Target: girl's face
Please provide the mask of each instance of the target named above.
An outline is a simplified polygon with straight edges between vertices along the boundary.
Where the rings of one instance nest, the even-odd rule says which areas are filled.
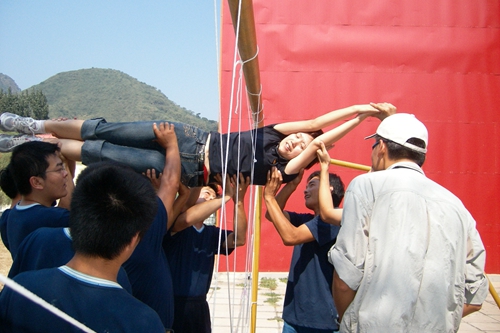
[[[312,142],[314,138],[310,134],[304,133],[299,132],[299,133],[290,134],[281,141],[278,147],[278,151],[281,156],[285,159],[290,160],[299,155],[303,151],[305,150],[308,145]]]

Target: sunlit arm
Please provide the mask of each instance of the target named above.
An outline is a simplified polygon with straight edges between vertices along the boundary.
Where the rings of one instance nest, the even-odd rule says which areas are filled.
[[[356,295],[356,291],[350,289],[348,285],[339,277],[336,271],[334,271],[333,284],[333,288],[332,292],[334,300],[335,306],[337,310],[339,317],[339,322],[341,321],[344,314],[348,307],[354,299],[355,295]]]
[[[324,144],[321,142],[321,148],[317,150],[317,155],[320,162],[320,169],[319,192],[319,214],[322,221],[339,226],[340,226],[342,215],[342,209],[335,209],[332,197],[332,193],[333,189],[330,184],[329,179],[329,168],[331,159],[329,154]]]

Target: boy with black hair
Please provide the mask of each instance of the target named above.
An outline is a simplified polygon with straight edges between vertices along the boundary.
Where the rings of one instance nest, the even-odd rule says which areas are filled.
[[[162,322],[154,311],[122,289],[116,282],[118,272],[121,266],[130,256],[153,220],[157,207],[155,200],[156,194],[148,180],[128,168],[106,164],[90,165],[82,173],[73,196],[70,224],[75,252],[74,256],[65,266],[21,273],[14,280],[80,322],[97,332],[165,332]],[[3,330],[7,332],[76,332],[80,330],[29,300],[17,294],[7,287],[0,293],[0,315]]]
[[[69,211],[71,196],[73,189],[73,180],[61,157],[59,145],[51,143],[38,141],[24,143],[14,148],[8,168],[9,172],[22,199],[11,210],[5,223],[6,236],[12,258],[16,255],[18,246],[28,234],[40,227],[68,227]],[[53,207],[53,203],[59,199],[59,207]]]
[[[172,277],[174,289],[175,313],[173,328],[175,332],[192,333],[207,333],[212,332],[209,306],[206,299],[210,286],[214,269],[215,257],[218,253],[224,255],[230,255],[236,247],[244,245],[246,240],[247,226],[247,221],[244,203],[246,193],[251,179],[240,174],[239,182],[235,175],[227,178],[224,196],[216,197],[216,193],[212,187],[203,187],[196,202],[192,203],[188,201],[186,209],[178,216],[173,227],[164,239],[163,246],[173,273]],[[213,225],[205,225],[204,221],[232,198],[234,205],[234,226],[235,231],[222,229]],[[181,196],[176,200],[182,200]]]
[[[282,333],[296,333],[300,332],[317,333],[332,333],[338,329],[337,318],[337,311],[333,302],[331,289],[333,274],[333,267],[328,261],[327,255],[328,251],[335,241],[340,228],[336,225],[327,223],[321,219],[319,194],[320,182],[320,172],[316,171],[309,176],[304,195],[306,207],[314,212],[314,214],[303,214],[285,211],[284,207],[291,194],[295,191],[302,178],[303,169],[296,179],[288,183],[277,193],[282,183],[282,174],[274,168],[268,174],[268,178],[264,193],[264,198],[267,209],[266,218],[272,222],[282,239],[285,245],[294,247],[289,273],[284,303],[283,316],[284,324]],[[336,197],[339,205],[343,197],[344,189],[343,183],[338,176],[332,174],[330,188],[331,198]]]

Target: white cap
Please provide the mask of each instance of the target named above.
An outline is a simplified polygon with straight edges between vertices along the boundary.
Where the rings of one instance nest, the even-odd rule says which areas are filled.
[[[397,113],[386,118],[381,122],[376,131],[376,133],[365,138],[366,139],[371,138],[377,135],[387,140],[392,141],[415,151],[422,153],[426,153],[428,144],[428,133],[425,125],[416,118],[413,114]],[[425,142],[425,148],[418,147],[406,141],[412,138],[420,139]]]

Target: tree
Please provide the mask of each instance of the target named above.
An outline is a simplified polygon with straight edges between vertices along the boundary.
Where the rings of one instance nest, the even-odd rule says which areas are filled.
[[[29,116],[38,119],[48,119],[49,105],[48,107],[47,99],[40,90],[24,91],[20,94],[13,94],[9,86],[7,93],[0,91],[0,110],[3,112],[7,112],[17,114],[23,116]]]

